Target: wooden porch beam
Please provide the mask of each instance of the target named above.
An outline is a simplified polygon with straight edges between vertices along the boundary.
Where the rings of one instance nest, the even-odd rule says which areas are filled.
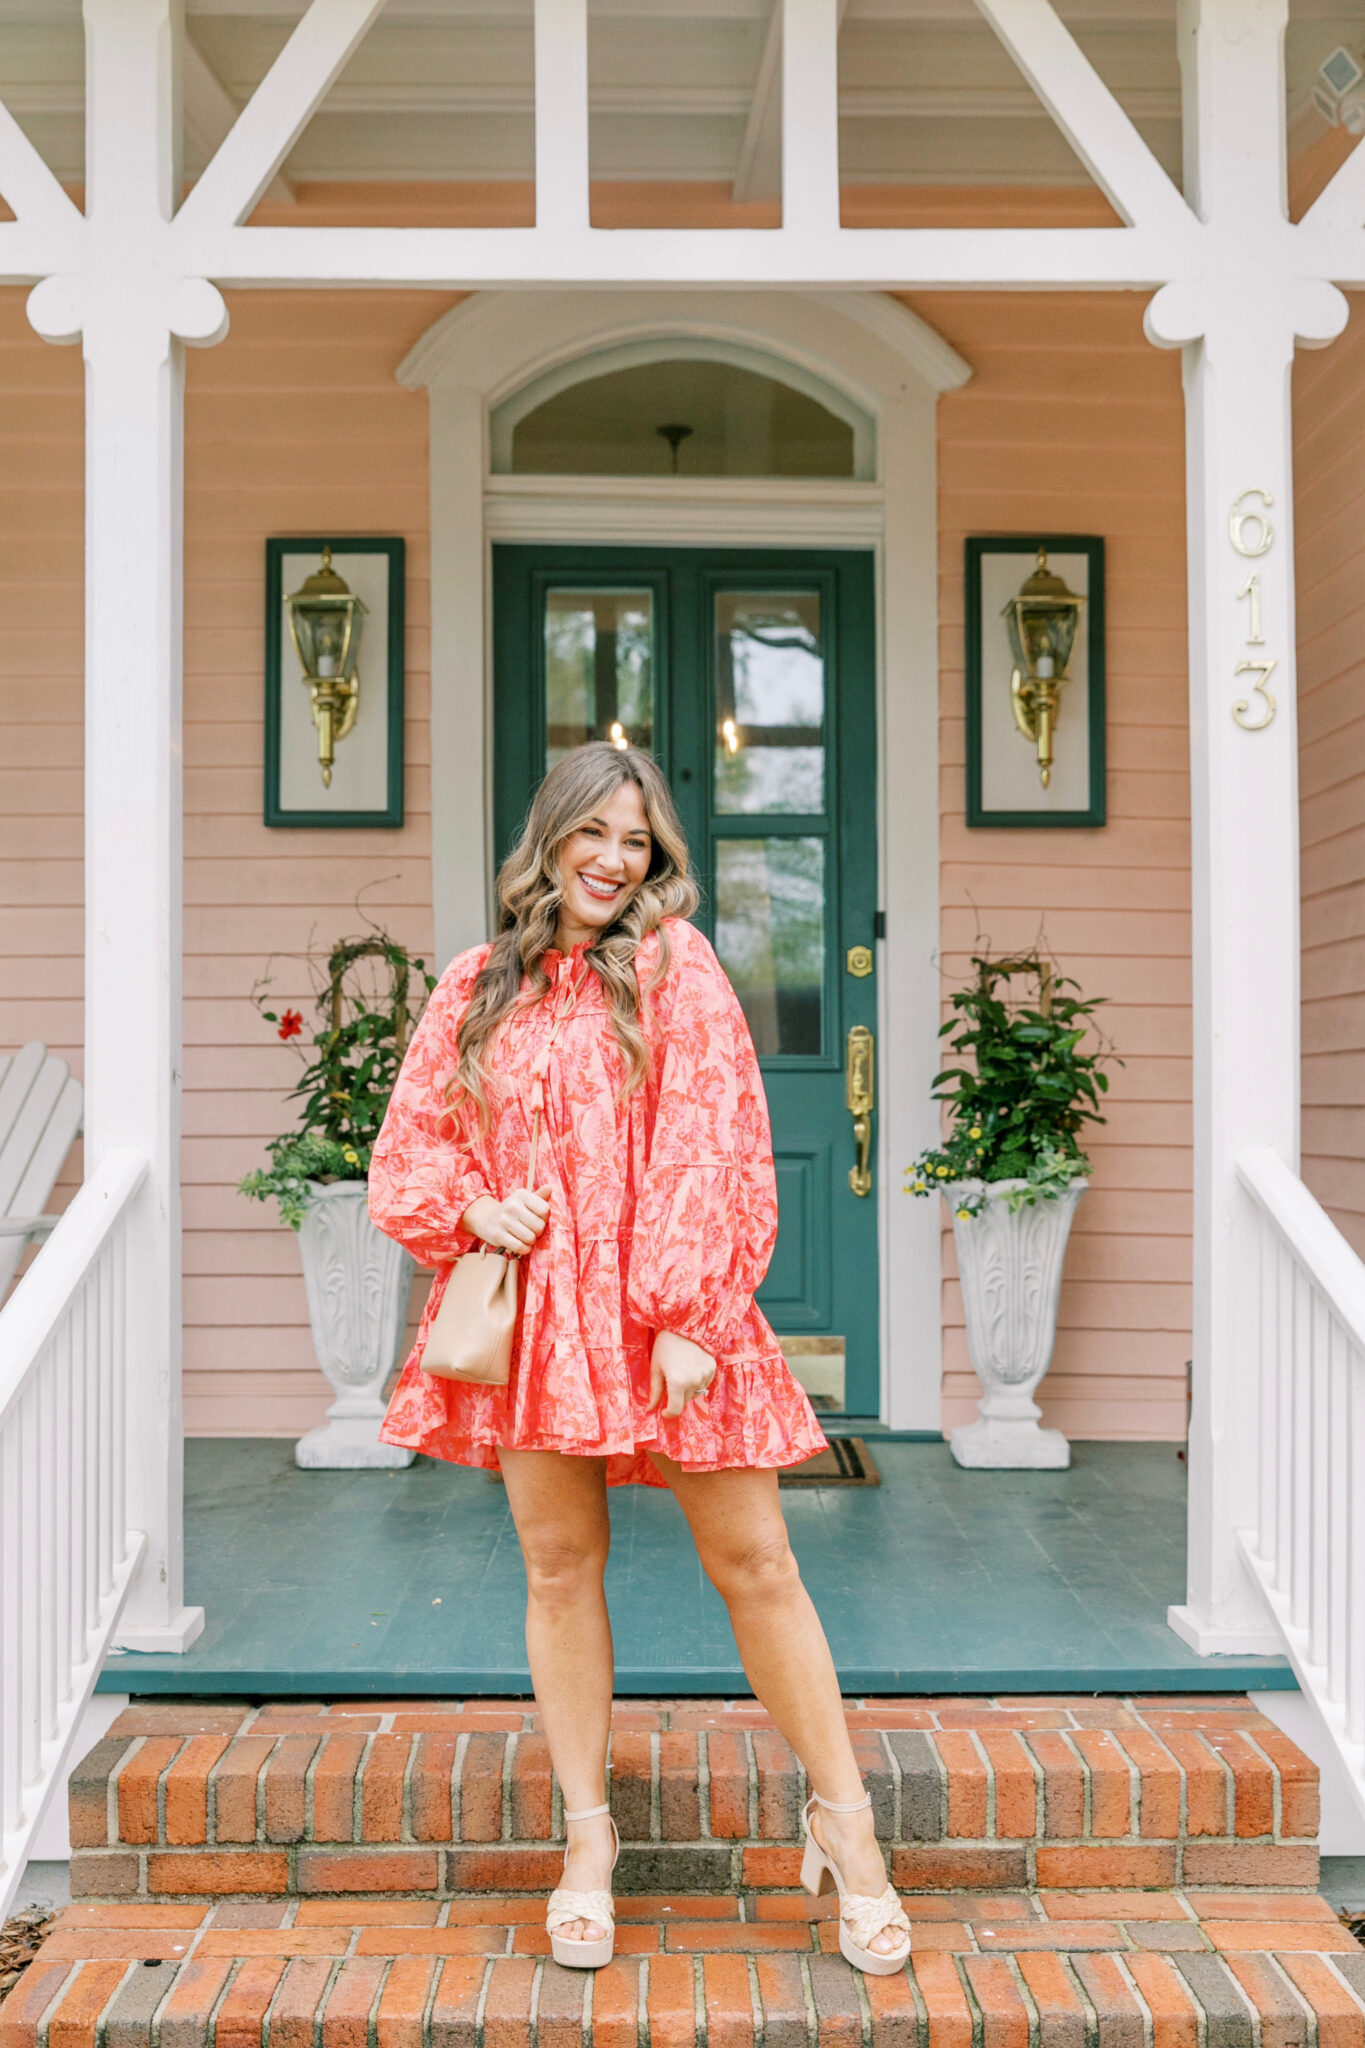
[[[579,235],[589,229],[589,129],[587,0],[535,0],[535,145],[537,230],[557,236]]]
[[[978,6],[1075,151],[1125,221],[1175,236],[1187,233],[1192,221],[1190,209],[1111,91],[1102,80],[1048,0],[977,0]]]
[[[757,200],[775,200],[781,197],[781,150],[782,0],[773,0],[760,61],[750,99],[745,129],[731,191],[732,202],[741,204]],[[890,109],[885,95],[867,91],[839,96],[840,118],[863,116],[885,118]],[[899,96],[914,114],[926,111],[919,103],[930,96],[912,93]],[[836,0],[836,35],[847,10],[848,0]]]
[[[241,222],[251,213],[336,78],[384,5],[384,0],[311,0],[310,6],[181,207],[178,218],[186,230]]]
[[[804,244],[810,237],[838,233],[840,220],[838,120],[838,0],[782,0],[782,219],[784,235],[800,235]]]
[[[782,0],[772,2],[731,193],[734,204],[778,198],[780,191],[780,89],[782,33]]]
[[[564,283],[578,286],[670,284],[702,290],[750,285],[804,289],[1152,289],[1167,280],[1199,275],[1204,257],[1197,229],[1178,240],[1153,229],[829,230],[798,236],[763,230],[583,230],[576,234],[530,229],[228,227],[192,232],[178,220],[178,261],[185,271],[231,286],[427,286],[465,290]]]

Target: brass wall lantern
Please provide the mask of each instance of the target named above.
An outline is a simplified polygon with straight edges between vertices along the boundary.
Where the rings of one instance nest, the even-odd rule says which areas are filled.
[[[1014,718],[1020,733],[1036,748],[1042,787],[1049,787],[1054,756],[1054,734],[1059,715],[1061,692],[1068,679],[1084,597],[1072,593],[1063,580],[1048,569],[1046,548],[1039,546],[1035,570],[1003,610],[1015,663],[1011,679],[1011,699]]]
[[[292,639],[310,693],[312,717],[318,736],[318,758],[324,786],[330,787],[336,745],[353,731],[359,707],[360,685],[357,667],[366,606],[333,569],[331,547],[323,545],[321,568],[306,578],[300,589],[284,598]]]

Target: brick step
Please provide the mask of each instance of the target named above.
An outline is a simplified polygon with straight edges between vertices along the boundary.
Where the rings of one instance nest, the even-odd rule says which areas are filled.
[[[1313,1893],[1082,1892],[907,1895],[914,1939],[909,1966],[895,1977],[860,1979],[839,1957],[831,1902],[767,1893],[622,1899],[616,1962],[598,1974],[562,1970],[547,1959],[542,1900],[487,1897],[451,1902],[237,1901],[214,1906],[140,1902],[71,1906],[0,2013],[0,2048],[428,2048],[754,2048],[1068,2048],[1341,2048],[1365,2040],[1365,1954]]]
[[[87,1899],[409,1894],[442,1900],[471,1894],[548,1891],[560,1871],[563,1808],[531,1701],[308,1704],[134,1703],[74,1773],[70,1790],[73,1894]],[[897,1884],[906,1890],[1098,1886],[1311,1886],[1317,1882],[1317,1768],[1243,1697],[1207,1699],[849,1700],[849,1723]],[[782,1891],[796,1885],[804,1779],[792,1752],[753,1702],[660,1701],[617,1705],[612,1750],[612,1803],[624,1843],[617,1887],[624,1893]]]

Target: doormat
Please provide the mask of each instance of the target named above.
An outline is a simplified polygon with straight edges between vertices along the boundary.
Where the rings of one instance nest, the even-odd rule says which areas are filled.
[[[831,1438],[828,1447],[802,1463],[779,1471],[779,1487],[880,1486],[880,1474],[865,1441],[861,1437]]]

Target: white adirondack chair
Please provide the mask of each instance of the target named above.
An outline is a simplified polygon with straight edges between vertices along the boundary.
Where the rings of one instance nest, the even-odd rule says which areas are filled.
[[[12,1056],[0,1053],[0,1301],[4,1296],[29,1243],[48,1234],[58,1219],[42,1212],[83,1119],[82,1085],[71,1076],[66,1062],[48,1051],[42,1043],[34,1040]]]

